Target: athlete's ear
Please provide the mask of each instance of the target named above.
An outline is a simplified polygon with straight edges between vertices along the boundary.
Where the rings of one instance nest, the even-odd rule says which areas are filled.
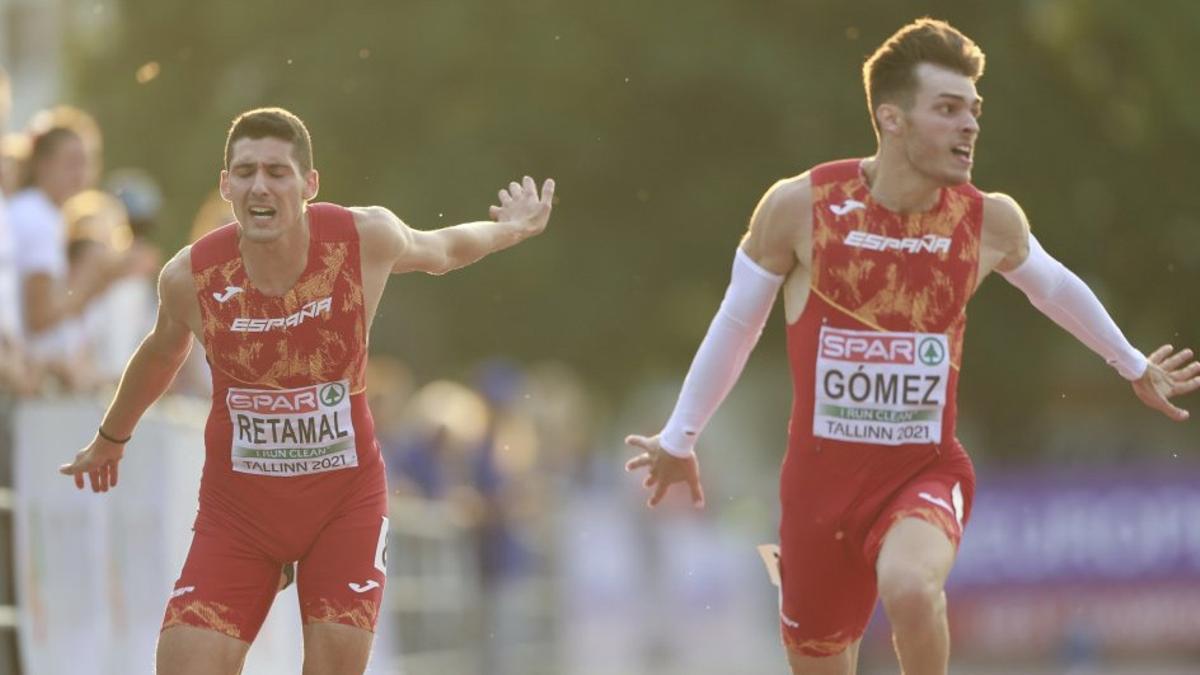
[[[232,195],[229,183],[229,172],[226,170],[222,170],[219,179],[219,191],[222,198],[228,202],[232,202]]]
[[[892,103],[882,103],[876,109],[875,113],[877,123],[881,133],[895,135],[902,132],[904,125],[904,114],[900,107]]]
[[[306,201],[310,201],[315,198],[319,190],[319,175],[317,170],[313,169],[308,171],[305,177],[305,186],[302,198]]]

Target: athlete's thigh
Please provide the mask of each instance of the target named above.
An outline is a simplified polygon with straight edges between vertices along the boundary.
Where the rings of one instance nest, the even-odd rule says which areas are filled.
[[[247,643],[252,642],[266,617],[278,587],[280,563],[268,557],[254,543],[235,533],[215,527],[197,528],[185,564],[167,605],[162,626],[163,632],[180,625],[214,632]]]
[[[862,533],[852,531],[842,514],[821,510],[821,495],[813,495],[811,499],[785,499],[780,531],[780,576],[781,586],[780,619],[782,639],[789,652],[808,657],[824,658],[841,654],[863,634],[876,602],[875,571],[862,556]]]
[[[303,620],[306,626],[313,623],[336,623],[373,632],[377,620],[386,579],[386,549],[387,519],[383,514],[383,505],[375,504],[338,516],[321,531],[313,545],[297,565],[297,587]]]
[[[367,665],[375,633],[368,630],[338,623],[315,622],[306,624],[303,629],[304,647],[304,658],[303,675],[322,675],[333,673],[349,675],[363,673]]]
[[[887,541],[894,539],[887,561],[889,565],[897,561],[920,562],[936,569],[943,580],[948,573],[970,515],[974,492],[974,473],[965,455],[936,462],[897,490],[876,519],[867,536],[864,555],[878,569],[882,568],[878,560]],[[898,528],[906,520],[920,521],[932,527],[924,528],[910,524]]]
[[[922,519],[908,517],[895,522],[885,536],[876,564],[878,583],[884,590],[886,600],[888,590],[916,580],[935,584],[938,589],[943,587],[955,560],[956,552],[955,544],[943,530]]]
[[[822,657],[808,656],[790,648],[786,651],[791,675],[852,675],[856,673],[859,648],[862,638],[855,640],[840,653],[832,656]]]
[[[156,652],[156,674],[161,675],[236,675],[240,672],[250,644],[215,631],[184,625],[178,625],[164,630],[160,635]]]

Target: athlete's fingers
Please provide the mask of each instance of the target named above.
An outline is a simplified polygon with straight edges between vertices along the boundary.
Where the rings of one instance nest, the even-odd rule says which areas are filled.
[[[1200,362],[1193,362],[1184,367],[1169,372],[1169,376],[1176,381],[1183,381],[1200,374]]]
[[[109,484],[108,477],[108,466],[102,466],[97,473],[97,478],[98,488],[100,492],[107,492]]]
[[[1186,348],[1175,353],[1164,359],[1161,365],[1164,369],[1170,371],[1176,369],[1193,356],[1193,350]]]
[[[1178,381],[1173,384],[1171,395],[1184,395],[1197,390],[1200,386],[1200,377],[1192,377],[1191,379],[1184,381]]]
[[[636,470],[640,468],[651,464],[651,459],[649,453],[642,453],[629,460],[625,465],[625,470],[628,472]]]
[[[1181,379],[1185,379],[1192,376],[1191,373],[1196,372],[1200,372],[1200,361],[1192,361],[1176,369],[1171,373]]]
[[[701,508],[705,505],[705,500],[703,490],[699,480],[697,476],[693,476],[689,478],[688,482],[694,507]]]
[[[666,494],[670,485],[668,482],[664,481],[659,483],[654,493],[646,504],[650,507],[654,507],[658,505]]]
[[[498,220],[501,212],[501,207],[493,205],[489,207],[489,217],[493,220]]]
[[[118,482],[118,474],[119,460],[110,465],[110,486],[115,487]]]
[[[520,184],[515,181],[511,181],[509,185],[508,189],[512,196],[514,200],[520,199],[522,195],[522,189]]]
[[[82,472],[78,472],[74,474],[74,481],[77,488],[81,490],[84,488],[84,476]]]
[[[500,189],[498,193],[500,201],[502,206],[506,206],[514,199],[510,196],[508,191],[504,189]]]
[[[643,488],[649,488],[655,485],[656,482],[658,482],[658,477],[652,472],[647,475],[642,484]]]
[[[1159,364],[1172,352],[1174,346],[1167,344],[1160,347],[1150,354],[1148,358],[1152,363]]]
[[[525,175],[522,181],[523,191],[534,199],[538,199],[537,187],[532,177]]]
[[[541,203],[545,206],[551,206],[555,189],[555,181],[548,177],[544,182],[542,188]]]
[[[630,434],[625,439],[625,443],[630,446],[643,450],[648,451],[652,449],[649,438],[643,436]]]
[[[1155,407],[1174,421],[1185,421],[1189,416],[1188,412],[1174,405],[1164,396],[1159,396],[1155,402]]]
[[[94,470],[88,471],[89,480],[91,488],[94,493],[99,492],[99,482],[98,471]]]

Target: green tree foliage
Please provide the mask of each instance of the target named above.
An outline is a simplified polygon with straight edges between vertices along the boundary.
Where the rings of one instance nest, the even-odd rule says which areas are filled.
[[[313,133],[323,198],[345,204],[386,204],[415,227],[428,228],[484,217],[497,189],[525,173],[558,178],[560,202],[546,235],[480,265],[436,280],[412,277],[394,280],[375,326],[373,347],[411,359],[423,375],[452,372],[487,354],[565,358],[614,399],[646,374],[682,374],[721,296],[733,249],[757,200],[773,181],[827,159],[870,154],[875,149],[860,82],[860,64],[875,46],[919,11],[946,18],[974,37],[988,53],[988,72],[978,85],[987,102],[975,176],[981,189],[1009,192],[1024,205],[1043,244],[1092,284],[1137,344],[1148,349],[1165,340],[1195,344],[1200,332],[1188,308],[1200,260],[1190,161],[1200,144],[1200,90],[1191,85],[1200,55],[1200,6],[1185,0],[1155,3],[1153,10],[1117,0],[1040,0],[1021,3],[883,2],[555,2],[550,0],[449,2],[115,0],[115,19],[96,29],[86,16],[77,22],[72,77],[76,98],[97,115],[106,132],[109,166],[141,165],[160,178],[170,199],[164,245],[181,245],[194,210],[217,180],[225,129],[233,115],[255,105],[283,105],[303,116]],[[1086,408],[1144,420],[1123,383],[1000,282],[990,282],[972,307],[962,408],[981,450],[1003,455],[1033,452],[1035,435]],[[775,316],[757,356],[785,367],[781,316]],[[159,64],[158,77],[140,84],[134,74],[149,61]]]

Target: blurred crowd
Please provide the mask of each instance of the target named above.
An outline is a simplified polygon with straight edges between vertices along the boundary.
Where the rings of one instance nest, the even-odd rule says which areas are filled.
[[[127,360],[154,321],[156,299],[154,281],[163,255],[149,240],[161,205],[160,191],[152,178],[137,170],[102,171],[102,134],[95,120],[85,112],[67,105],[39,111],[23,130],[4,134],[0,155],[0,390],[16,396],[90,392],[116,383]],[[0,72],[0,129],[6,129],[12,96],[7,76]]]

